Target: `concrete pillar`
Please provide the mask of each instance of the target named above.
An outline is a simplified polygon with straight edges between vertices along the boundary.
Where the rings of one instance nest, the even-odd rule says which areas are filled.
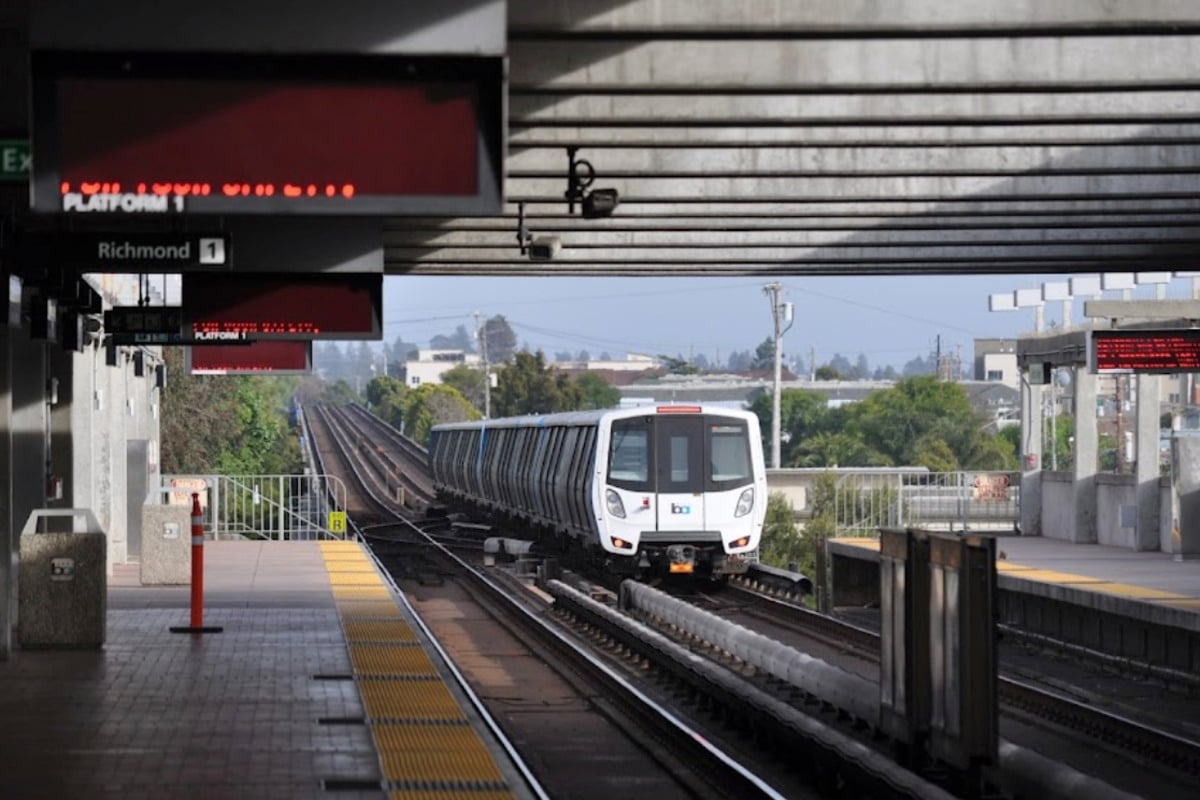
[[[1074,523],[1070,541],[1077,543],[1093,543],[1097,541],[1096,518],[1096,482],[1098,443],[1098,432],[1096,420],[1097,377],[1081,367],[1076,367],[1074,371],[1075,438],[1074,447]]]
[[[1160,405],[1160,380],[1158,375],[1138,375],[1136,379],[1137,402],[1136,419],[1136,499],[1138,510],[1134,546],[1135,551],[1158,550],[1160,533],[1159,439],[1160,433],[1159,411]]]
[[[1043,439],[1042,427],[1044,406],[1043,401],[1043,386],[1021,381],[1021,464],[1020,505],[1019,509],[1021,534],[1027,536],[1042,536],[1042,485],[1043,467],[1042,463]]]
[[[47,348],[48,380],[56,382],[57,388],[53,402],[48,404],[49,421],[48,428],[48,474],[53,480],[61,483],[61,497],[52,497],[48,487],[45,508],[70,508],[74,506],[77,482],[74,473],[75,436],[86,432],[72,430],[72,414],[75,377],[73,353],[65,350],[58,344],[52,344]]]
[[[1177,561],[1200,559],[1200,433],[1193,431],[1174,431],[1172,439],[1172,522],[1169,538],[1162,549],[1172,554]]]
[[[11,331],[6,325],[0,325],[0,661],[8,660],[11,652],[13,626],[16,620],[15,612],[17,600],[16,585],[19,530],[13,525],[11,501],[12,461],[12,412],[10,347],[11,343]]]
[[[30,340],[25,332],[13,332],[10,353],[13,379],[11,385],[12,409],[12,524],[18,535],[25,522],[33,510],[46,507],[46,470],[47,444],[46,363],[47,343],[39,340]]]

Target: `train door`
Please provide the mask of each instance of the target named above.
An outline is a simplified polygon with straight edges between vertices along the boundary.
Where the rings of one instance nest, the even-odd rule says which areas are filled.
[[[704,495],[705,482],[704,431],[703,418],[697,415],[679,416],[661,414],[655,418],[655,479],[657,496],[658,530],[677,532],[706,530]]]

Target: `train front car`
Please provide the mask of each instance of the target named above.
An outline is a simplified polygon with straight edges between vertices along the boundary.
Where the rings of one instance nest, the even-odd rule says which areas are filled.
[[[760,541],[767,501],[765,467],[757,417],[749,412],[710,407],[667,405],[612,412],[601,421],[592,501],[597,513],[600,545],[609,555],[609,568],[640,575],[668,574],[719,577],[746,571]]]

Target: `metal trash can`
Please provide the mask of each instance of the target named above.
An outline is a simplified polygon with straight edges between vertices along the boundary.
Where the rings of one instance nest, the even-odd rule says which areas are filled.
[[[21,648],[100,649],[106,640],[107,582],[106,573],[107,537],[90,509],[37,509],[31,513],[22,530],[19,547],[17,638]],[[37,532],[40,519],[71,517],[71,532]]]

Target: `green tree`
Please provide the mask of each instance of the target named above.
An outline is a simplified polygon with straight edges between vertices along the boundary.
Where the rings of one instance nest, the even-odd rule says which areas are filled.
[[[369,407],[374,414],[395,427],[400,428],[409,391],[405,385],[400,380],[385,376],[377,376],[367,385],[366,396]]]
[[[516,416],[528,414],[543,414],[575,409],[580,406],[582,396],[579,387],[559,370],[547,367],[543,353],[539,350],[536,355],[525,350],[515,353],[513,363],[505,368],[498,377],[496,388],[492,395],[495,416]]]
[[[983,420],[973,411],[966,393],[958,384],[938,381],[935,376],[918,376],[900,380],[894,387],[877,392],[849,407],[848,432],[858,436],[873,450],[885,455],[892,465],[928,466],[932,469],[959,469],[972,467],[970,457],[982,433]],[[931,442],[937,438],[946,444],[947,450],[940,449]]]
[[[222,452],[237,435],[236,406],[236,380],[221,376],[192,376],[184,369],[183,348],[163,348],[163,355],[170,378],[162,392],[160,427],[162,471],[166,473],[205,473],[215,471]]]
[[[509,362],[516,350],[517,346],[517,338],[509,323],[503,315],[496,315],[486,321],[483,327],[482,334],[486,343],[486,350],[488,361],[496,364]]]
[[[431,349],[438,349],[461,350],[465,352],[475,352],[474,343],[475,336],[469,333],[464,325],[458,325],[453,335],[437,335],[431,338],[430,343]]]
[[[764,371],[773,370],[774,366],[775,344],[773,338],[769,337],[762,341],[756,349],[750,369],[754,371]]]
[[[168,473],[218,472],[226,474],[297,473],[301,465],[298,438],[289,428],[288,403],[301,384],[298,378],[251,376],[192,376],[183,369],[182,349],[164,348],[164,358],[173,377],[163,390],[160,426],[162,445],[162,469]],[[195,435],[197,430],[203,430],[204,436]]]
[[[836,381],[842,379],[842,375],[832,366],[827,364],[819,367],[815,370],[814,376],[817,381]]]
[[[459,364],[442,374],[441,379],[441,384],[454,388],[476,408],[481,411],[485,405],[485,375],[482,369],[463,364]]]
[[[811,466],[800,462],[803,450],[801,442],[818,434],[832,431],[840,423],[839,414],[828,407],[828,401],[824,394],[808,390],[783,389],[780,396],[781,440],[781,464],[785,466]],[[758,417],[765,447],[769,444],[768,437],[772,429],[773,399],[772,394],[764,392],[756,397],[750,408]]]
[[[669,356],[660,354],[658,358],[666,370],[670,374],[689,375],[698,373],[699,369],[682,358]]]
[[[890,461],[888,457],[867,445],[861,438],[844,431],[821,431],[795,444],[791,465],[801,467],[863,467],[890,466]]]
[[[579,390],[581,398],[581,402],[577,409],[582,410],[615,408],[620,405],[621,393],[593,372],[585,372],[575,377],[575,383]]]
[[[794,510],[790,500],[782,492],[772,492],[769,496],[759,554],[760,560],[773,566],[788,568],[791,563],[797,564],[800,571],[804,571],[799,565],[811,558],[810,547],[796,523]]]
[[[406,435],[419,443],[427,444],[430,430],[434,425],[478,419],[480,414],[455,388],[438,384],[424,384],[408,392],[404,401],[403,428]]]

